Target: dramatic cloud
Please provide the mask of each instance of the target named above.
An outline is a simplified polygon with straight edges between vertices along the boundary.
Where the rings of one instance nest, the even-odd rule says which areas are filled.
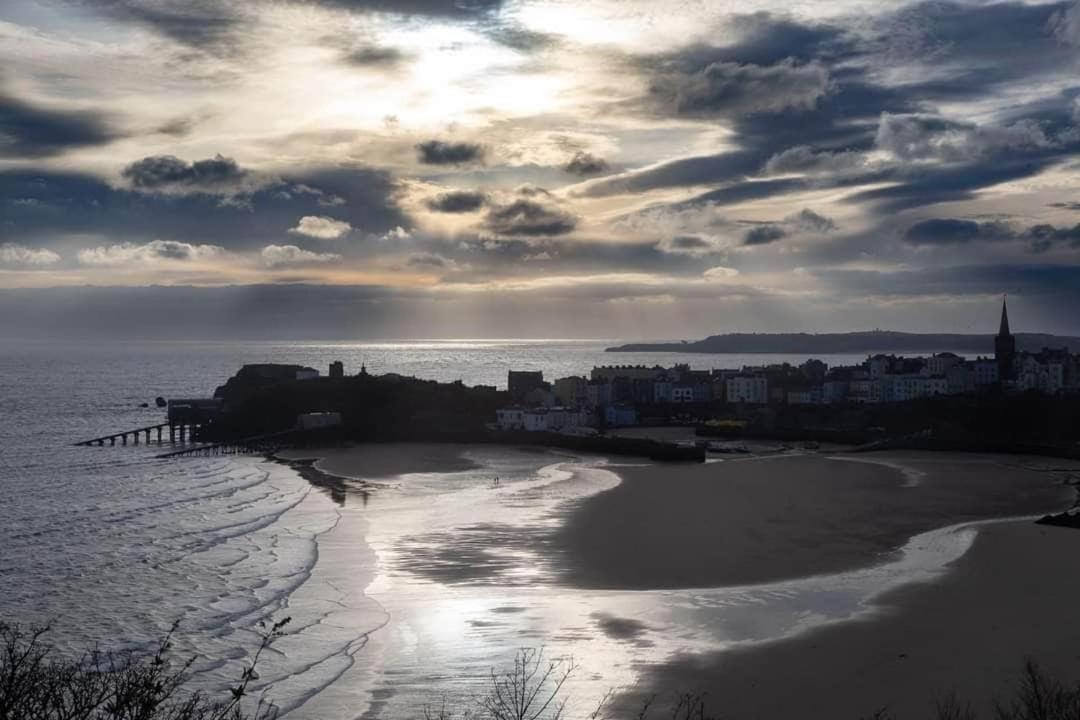
[[[1022,239],[1028,241],[1031,252],[1039,253],[1048,251],[1056,246],[1065,245],[1070,248],[1080,248],[1080,223],[1070,227],[1059,228],[1048,224],[1039,224],[1028,228],[1022,234]]]
[[[799,212],[785,218],[786,223],[800,230],[818,233],[825,233],[836,229],[836,223],[831,219],[806,208]]]
[[[290,229],[289,232],[319,239],[330,240],[339,238],[350,232],[352,228],[349,223],[324,216],[304,216],[299,221],[296,227]]]
[[[474,212],[484,206],[487,201],[487,195],[481,192],[469,191],[452,191],[438,196],[427,201],[426,206],[433,211],[445,213],[463,213]]]
[[[484,227],[490,231],[499,235],[510,236],[554,236],[566,234],[573,231],[577,224],[577,218],[557,208],[530,200],[520,199],[507,204],[492,207],[485,216]]]
[[[313,2],[327,6],[362,12],[375,12],[406,15],[419,15],[452,18],[468,18],[499,11],[505,0],[310,0]]]
[[[352,65],[360,67],[391,68],[403,62],[408,56],[405,52],[392,46],[372,45],[364,45],[348,51],[344,56],[345,61]]]
[[[952,162],[970,160],[986,155],[1008,151],[1036,150],[1049,147],[1052,143],[1035,120],[1023,120],[1007,126],[980,126],[948,120],[937,116],[915,115],[893,115],[885,112],[881,118],[876,139],[877,147],[903,160],[938,159]]]
[[[258,250],[271,238],[281,237],[287,229],[296,226],[298,218],[325,215],[330,206],[335,219],[376,235],[410,223],[395,202],[397,187],[389,174],[364,168],[309,169],[268,184],[253,181],[238,188],[226,183],[209,186],[167,185],[136,191],[116,188],[96,176],[45,171],[0,171],[0,232],[27,245],[46,245],[59,236],[92,235],[108,238],[109,242],[142,244],[157,237],[190,238],[235,250]],[[234,203],[237,192],[245,193]]]
[[[85,249],[78,252],[77,257],[80,264],[91,266],[118,266],[151,263],[158,261],[176,261],[185,262],[189,261],[212,260],[219,258],[224,252],[223,248],[211,245],[195,245],[183,242],[157,240],[141,245],[126,243]]]
[[[61,108],[49,108],[5,95],[0,91],[0,157],[33,157],[53,155],[75,148],[105,144],[118,137],[119,133],[111,127],[102,113],[91,111],[66,110]]]
[[[752,246],[769,244],[786,237],[788,233],[786,229],[778,225],[767,224],[754,227],[747,231],[744,236],[743,244],[747,246]]]
[[[410,254],[407,260],[408,267],[421,271],[441,272],[459,271],[463,267],[456,261],[439,254],[427,252]]]
[[[227,49],[228,41],[233,32],[239,28],[243,19],[235,4],[218,0],[187,0],[182,3],[169,3],[158,0],[70,0],[73,4],[93,8],[110,17],[142,25],[181,44],[203,49]]]
[[[1070,227],[1059,227],[1044,223],[1023,227],[1003,221],[980,222],[972,220],[949,218],[934,218],[915,223],[904,232],[904,241],[917,246],[951,246],[977,242],[1001,242],[1006,241],[1023,242],[1031,253],[1042,253],[1057,247],[1075,248],[1080,247],[1080,223]]]
[[[578,151],[564,167],[565,171],[574,175],[585,176],[594,175],[608,171],[608,163],[604,160],[589,153],[584,151]]]
[[[788,149],[774,155],[765,163],[764,170],[766,174],[807,173],[838,173],[861,169],[865,162],[863,154],[852,151],[831,152],[827,151],[814,151],[811,147],[803,145]]]
[[[981,238],[1000,238],[1008,234],[1005,226],[997,222],[983,223],[967,220],[944,218],[936,218],[919,222],[908,228],[904,234],[905,241],[914,245],[949,245],[969,242]]]
[[[127,166],[122,172],[122,176],[130,181],[135,188],[149,190],[168,188],[215,188],[240,181],[245,177],[246,171],[240,168],[236,161],[218,154],[213,158],[189,163],[171,155],[146,157]]]
[[[681,116],[704,117],[721,117],[776,112],[787,110],[811,110],[829,88],[829,74],[827,69],[819,63],[800,64],[789,58],[775,64],[765,66],[748,63],[714,62],[693,73],[674,73],[662,74],[654,79],[650,87],[650,98],[661,111]]]
[[[482,145],[464,142],[449,142],[437,140],[430,140],[416,145],[420,162],[435,165],[460,165],[482,161],[485,153]]]
[[[61,257],[56,253],[50,250],[29,248],[13,243],[2,243],[0,247],[0,265],[9,266],[42,267],[52,265],[60,261]]]
[[[496,332],[469,318],[520,317],[557,295],[606,332],[690,337],[717,331],[716,318],[741,329],[842,329],[854,325],[923,329],[972,326],[966,313],[984,292],[1016,296],[1018,317],[1037,317],[1029,298],[1063,285],[1080,256],[1080,227],[1075,225],[1080,168],[1080,12],[1074,0],[917,0],[901,3],[700,3],[645,6],[604,0],[505,3],[498,0],[190,0],[14,0],[0,4],[0,285],[359,283],[351,308],[388,302],[381,331],[397,335],[392,321],[449,332]],[[534,317],[560,319],[555,304]],[[1020,269],[1035,259],[1047,266],[1037,272]]]
[[[266,265],[271,268],[294,266],[316,265],[340,261],[342,255],[330,253],[318,253],[305,250],[295,245],[268,245],[261,250],[261,258]]]

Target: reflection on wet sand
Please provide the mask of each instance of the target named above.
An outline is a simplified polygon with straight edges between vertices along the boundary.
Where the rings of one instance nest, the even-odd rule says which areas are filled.
[[[377,451],[438,460],[452,454],[457,469],[444,473],[410,459],[415,471],[395,475],[357,450],[337,453],[333,476],[310,462],[296,469],[343,506],[342,525],[362,524],[363,543],[370,548],[371,580],[361,590],[386,610],[390,621],[370,638],[345,682],[364,689],[369,717],[412,717],[437,702],[468,703],[493,667],[509,661],[517,647],[544,645],[553,657],[573,656],[580,669],[568,686],[573,704],[587,707],[612,688],[628,688],[642,681],[646,670],[678,658],[777,639],[873,612],[880,593],[907,583],[935,578],[970,547],[978,531],[966,526],[931,529],[976,518],[1013,514],[1017,508],[1043,511],[1061,506],[1068,494],[1055,475],[1005,467],[992,459],[908,457],[890,460],[926,473],[918,487],[906,487],[903,469],[809,456],[682,466],[619,467],[603,460],[486,446],[425,451],[390,446]],[[933,493],[937,515],[918,514],[879,522],[885,508],[906,508],[903,493]],[[294,717],[324,717],[338,714],[327,698],[305,705]],[[743,583],[736,569],[749,563],[761,579]],[[349,550],[320,546],[322,562],[335,562],[331,553]],[[365,500],[354,506],[346,501],[357,494]]]

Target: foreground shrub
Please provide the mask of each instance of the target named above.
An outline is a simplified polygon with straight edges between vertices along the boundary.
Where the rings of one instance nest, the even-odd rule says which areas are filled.
[[[243,708],[250,683],[256,677],[255,666],[261,654],[281,633],[287,619],[267,627],[261,624],[261,642],[250,663],[224,699],[212,699],[199,692],[186,691],[191,660],[176,665],[168,657],[174,628],[161,642],[152,658],[128,652],[119,653],[94,651],[74,660],[61,657],[45,640],[47,628],[25,629],[0,622],[0,720],[271,720],[277,715],[275,709],[260,698],[250,713]]]
[[[257,676],[255,668],[261,655],[281,634],[288,618],[269,626],[260,624],[260,644],[235,686],[230,687],[226,697],[218,700],[187,688],[191,660],[176,665],[168,659],[174,627],[150,657],[126,653],[91,652],[75,660],[63,658],[45,641],[46,629],[27,630],[0,622],[0,720],[275,720],[277,709],[260,698],[247,710],[249,685]],[[576,668],[572,659],[548,659],[541,649],[520,649],[511,667],[501,672],[492,669],[486,692],[466,707],[427,709],[425,720],[568,720],[564,687]],[[993,720],[1080,720],[1080,685],[1068,686],[1046,674],[1035,662],[1028,661],[1012,693],[994,704]],[[657,703],[658,696],[650,697],[635,713],[618,713],[608,705],[610,693],[581,720],[651,720],[718,720],[724,718],[706,707],[706,694],[683,693]],[[937,720],[982,720],[971,704],[952,693],[927,710],[927,717]],[[897,720],[887,707],[866,716],[866,720]]]

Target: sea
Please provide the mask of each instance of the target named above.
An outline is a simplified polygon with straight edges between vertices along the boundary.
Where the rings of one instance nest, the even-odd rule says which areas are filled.
[[[915,539],[889,563],[849,573],[751,587],[645,591],[602,591],[566,586],[542,541],[577,503],[620,483],[616,461],[495,447],[464,450],[470,468],[312,483],[294,467],[259,457],[233,456],[160,459],[158,445],[81,447],[79,440],[163,421],[155,397],[206,397],[245,363],[298,363],[324,370],[337,359],[351,372],[366,371],[504,387],[509,369],[542,370],[548,378],[587,373],[595,364],[687,364],[701,370],[804,360],[783,355],[605,354],[616,341],[459,340],[372,342],[161,342],[77,343],[57,341],[0,343],[0,622],[47,626],[58,651],[75,655],[92,648],[150,653],[175,623],[173,658],[194,660],[192,686],[218,694],[239,676],[259,642],[261,626],[289,616],[286,634],[260,660],[253,689],[290,719],[415,718],[432,709],[468,710],[483,698],[493,672],[509,667],[523,648],[575,669],[568,686],[568,717],[585,717],[605,695],[636,686],[646,667],[681,655],[767,640],[867,611],[869,598],[898,583],[930,576],[968,548],[973,532],[933,532]],[[829,365],[858,363],[862,356],[821,356]]]

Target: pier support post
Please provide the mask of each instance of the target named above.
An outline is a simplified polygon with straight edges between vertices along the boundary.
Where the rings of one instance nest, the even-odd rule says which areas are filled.
[[[127,445],[127,434],[125,433],[121,435],[122,443],[123,445]]]
[[[174,424],[170,423],[169,425],[170,443],[175,444],[176,440],[176,429]]]
[[[113,436],[109,438],[110,442],[110,446],[115,446],[116,442],[116,440],[115,436]]]
[[[160,425],[156,428],[157,434],[157,443],[160,445],[162,442],[162,428]]]

